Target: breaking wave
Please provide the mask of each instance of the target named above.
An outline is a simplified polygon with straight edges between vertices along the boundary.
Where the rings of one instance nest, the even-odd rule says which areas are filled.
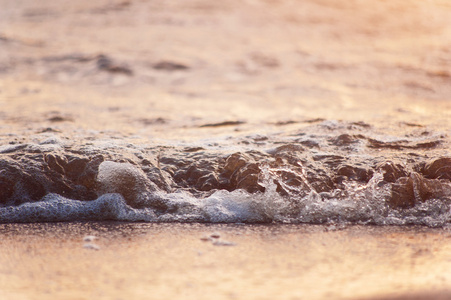
[[[260,183],[266,190],[262,192],[252,193],[242,190],[219,190],[204,198],[198,198],[185,191],[170,193],[161,191],[135,190],[136,196],[140,199],[139,208],[131,206],[121,193],[106,193],[94,200],[86,201],[69,199],[57,194],[48,194],[39,201],[26,203],[16,206],[8,206],[0,208],[0,222],[50,222],[92,220],[103,220],[157,222],[201,222],[224,223],[314,223],[339,224],[343,223],[389,225],[398,225],[417,224],[435,227],[445,225],[451,221],[450,203],[451,184],[447,185],[447,198],[429,199],[413,207],[401,208],[393,208],[389,202],[392,196],[391,185],[384,185],[384,175],[376,172],[367,184],[346,183],[344,190],[337,189],[330,192],[317,192],[311,189],[300,195],[301,191],[283,196],[278,191],[277,174],[282,171],[289,172],[290,170],[272,169],[268,167],[263,169]],[[99,180],[109,180],[113,177],[123,177],[124,168],[130,172],[133,167],[128,164],[123,165],[110,162],[104,162],[110,167],[108,171],[102,171]]]
[[[59,136],[45,134],[38,136],[42,141],[4,146],[0,147],[0,222],[49,222],[93,220],[138,221],[147,222],[282,223],[299,223],[400,225],[417,224],[432,226],[443,226],[451,222],[451,159],[439,148],[446,143],[439,137],[414,137],[409,140],[383,139],[361,134],[361,127],[368,131],[367,125],[358,123],[346,124],[324,122],[296,133],[268,136],[251,136],[223,140],[223,144],[167,145],[141,145],[122,141],[100,140],[88,143],[68,144]],[[422,152],[428,149],[439,155],[430,158]]]

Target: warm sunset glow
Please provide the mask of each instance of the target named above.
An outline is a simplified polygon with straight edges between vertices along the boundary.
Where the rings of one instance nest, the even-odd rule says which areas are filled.
[[[264,299],[450,299],[451,150],[451,1],[443,0],[61,0],[0,0],[0,300],[31,300]]]

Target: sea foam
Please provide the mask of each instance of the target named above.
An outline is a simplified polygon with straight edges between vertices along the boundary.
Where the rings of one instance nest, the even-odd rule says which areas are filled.
[[[298,130],[262,135],[248,135],[187,142],[158,140],[150,142],[133,138],[112,138],[108,132],[103,138],[69,138],[54,132],[42,132],[22,141],[11,140],[0,147],[0,222],[24,222],[102,220],[155,222],[271,223],[348,223],[390,225],[421,224],[431,226],[441,226],[450,222],[451,187],[451,161],[447,136],[438,132],[413,131],[401,136],[384,135],[370,125],[360,122],[327,121],[302,127]]]
[[[431,226],[442,226],[451,221],[450,205],[446,202],[432,199],[408,209],[392,209],[386,202],[391,192],[387,185],[379,185],[383,180],[383,173],[375,173],[367,184],[348,183],[347,190],[334,193],[318,193],[313,190],[301,198],[298,194],[283,196],[277,192],[277,186],[274,182],[277,172],[268,167],[264,169],[259,183],[266,188],[264,192],[250,193],[243,190],[226,191],[219,190],[204,198],[196,197],[185,191],[179,191],[171,193],[150,189],[147,178],[133,164],[105,162],[99,168],[98,182],[102,184],[104,193],[95,200],[85,201],[69,199],[57,194],[47,194],[41,201],[25,203],[18,206],[0,207],[0,222],[50,222],[92,220],[105,220],[143,222],[201,222],[224,223],[318,223],[331,224],[346,223],[390,225],[421,224]],[[167,209],[156,208],[150,199],[158,199],[166,204]],[[137,202],[129,202],[119,192],[142,200],[136,208]]]

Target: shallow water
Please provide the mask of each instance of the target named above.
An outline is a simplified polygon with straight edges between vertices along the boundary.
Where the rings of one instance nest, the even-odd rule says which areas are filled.
[[[294,131],[260,135],[218,137],[213,141],[178,142],[168,140],[166,144],[148,144],[132,143],[125,138],[120,140],[102,139],[86,142],[67,139],[60,134],[43,133],[32,136],[27,143],[12,143],[1,148],[2,180],[0,222],[21,222],[106,220],[160,222],[267,223],[346,223],[391,225],[418,224],[433,226],[442,226],[450,222],[451,182],[451,157],[447,156],[448,141],[445,134],[414,129],[402,137],[381,135],[369,123],[317,120]]]

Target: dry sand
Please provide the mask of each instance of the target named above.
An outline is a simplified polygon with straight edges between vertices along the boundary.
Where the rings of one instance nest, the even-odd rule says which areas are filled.
[[[429,229],[422,227],[323,226],[309,225],[233,225],[96,223],[56,223],[52,224],[8,224],[0,226],[0,296],[4,299],[125,299],[367,299],[450,299],[451,276],[449,271],[451,264],[450,230],[446,229]],[[85,248],[83,238],[87,234],[99,238],[90,243],[98,244],[99,250]],[[205,242],[204,237],[216,233],[221,237]]]

